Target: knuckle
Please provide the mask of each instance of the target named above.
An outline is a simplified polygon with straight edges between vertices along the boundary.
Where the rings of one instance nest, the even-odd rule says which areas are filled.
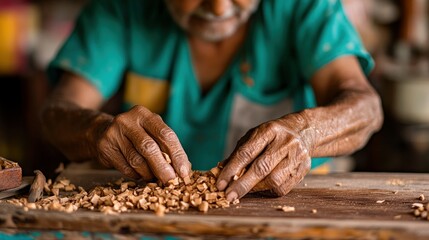
[[[270,187],[275,188],[279,188],[283,183],[283,176],[280,174],[275,173],[277,174],[272,174],[267,177],[267,183]]]
[[[142,152],[147,154],[148,155],[154,155],[158,149],[158,146],[154,140],[150,139],[146,139],[144,140],[143,140],[140,146]]]
[[[174,151],[171,155],[171,158],[174,159],[183,159],[187,157],[185,153],[184,152],[180,150],[178,150]]]
[[[304,160],[302,164],[303,164],[303,169],[305,174],[309,172],[311,169],[311,158],[309,157],[305,160]]]
[[[127,122],[128,117],[124,114],[121,114],[117,116],[113,119],[112,124],[115,125],[125,125]]]
[[[276,123],[274,121],[270,121],[265,123],[264,124],[264,128],[271,130],[276,128]]]
[[[176,135],[175,134],[171,129],[167,128],[162,128],[159,132],[160,136],[168,141],[174,141],[176,139]]]
[[[264,176],[268,175],[271,171],[271,164],[269,160],[267,159],[264,160],[256,162],[253,166],[256,175],[257,174],[259,176]]]
[[[252,150],[249,148],[242,147],[238,150],[237,155],[237,156],[240,160],[245,161],[247,159],[251,159],[252,157]]]
[[[147,109],[141,105],[135,105],[135,106],[131,108],[130,112],[146,113],[147,111]]]
[[[158,114],[155,113],[151,113],[149,117],[150,121],[154,122],[158,122],[162,121],[162,117]]]
[[[131,167],[135,168],[141,166],[143,164],[143,160],[137,153],[133,152],[128,152],[126,155],[126,159],[127,159]]]
[[[273,189],[274,193],[278,196],[281,197],[286,195],[290,192],[291,188],[286,186],[281,186],[277,188],[275,188]]]

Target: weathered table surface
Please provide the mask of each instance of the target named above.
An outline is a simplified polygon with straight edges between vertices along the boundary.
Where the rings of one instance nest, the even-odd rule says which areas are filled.
[[[429,174],[352,173],[324,175],[308,175],[299,186],[284,197],[274,198],[261,194],[251,194],[242,199],[239,205],[224,209],[211,209],[206,214],[195,211],[190,211],[183,214],[170,213],[163,217],[157,217],[151,212],[137,212],[115,215],[106,215],[96,212],[80,211],[70,214],[52,211],[31,210],[26,212],[21,209],[4,203],[0,203],[0,231],[46,230],[100,232],[119,233],[138,233],[195,236],[254,237],[276,237],[296,239],[309,239],[316,238],[331,239],[346,238],[383,239],[429,239],[429,222],[413,217],[411,207],[412,203],[421,202],[427,204],[427,200],[421,201],[417,199],[421,193],[429,197]],[[119,177],[111,172],[96,173],[92,172],[70,173],[65,174],[72,182],[85,187],[90,187],[108,180],[112,181]],[[295,206],[296,212],[285,212],[274,209],[280,205]],[[317,213],[313,213],[312,209],[317,209]],[[384,199],[383,203],[376,202]]]

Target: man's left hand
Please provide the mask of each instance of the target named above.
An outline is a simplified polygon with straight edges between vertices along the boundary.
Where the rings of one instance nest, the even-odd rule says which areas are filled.
[[[227,199],[231,202],[243,196],[253,189],[264,190],[271,190],[279,196],[286,195],[294,186],[300,182],[309,171],[311,167],[311,160],[309,148],[309,139],[302,139],[301,133],[307,127],[305,119],[299,113],[295,113],[276,120],[265,123],[247,132],[239,141],[235,149],[228,159],[225,161],[225,165],[217,180],[217,188],[222,191],[226,189],[226,193]],[[248,169],[236,182],[233,179],[235,175],[239,175],[244,168]]]

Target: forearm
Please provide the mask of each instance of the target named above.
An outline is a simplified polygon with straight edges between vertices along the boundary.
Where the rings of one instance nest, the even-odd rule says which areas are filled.
[[[299,113],[295,116],[300,124],[300,136],[307,146],[310,152],[310,157],[319,157],[336,156],[350,154],[364,146],[367,142],[372,133],[380,129],[383,119],[380,100],[377,94],[372,89],[343,90],[332,102],[324,106],[305,110]]]
[[[107,114],[102,113],[96,110],[85,109],[73,103],[62,100],[50,100],[44,107],[41,113],[41,118],[43,130],[45,135],[51,143],[57,147],[70,161],[84,161],[96,158],[97,156],[96,145],[96,139],[110,123],[113,117]]]

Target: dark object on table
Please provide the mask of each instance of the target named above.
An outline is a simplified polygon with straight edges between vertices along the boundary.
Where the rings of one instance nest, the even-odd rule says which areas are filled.
[[[46,179],[42,172],[38,170],[33,171],[36,175],[32,184],[30,188],[30,193],[28,198],[28,202],[31,203],[33,203],[37,201],[43,197],[43,193],[45,182],[46,184]]]

